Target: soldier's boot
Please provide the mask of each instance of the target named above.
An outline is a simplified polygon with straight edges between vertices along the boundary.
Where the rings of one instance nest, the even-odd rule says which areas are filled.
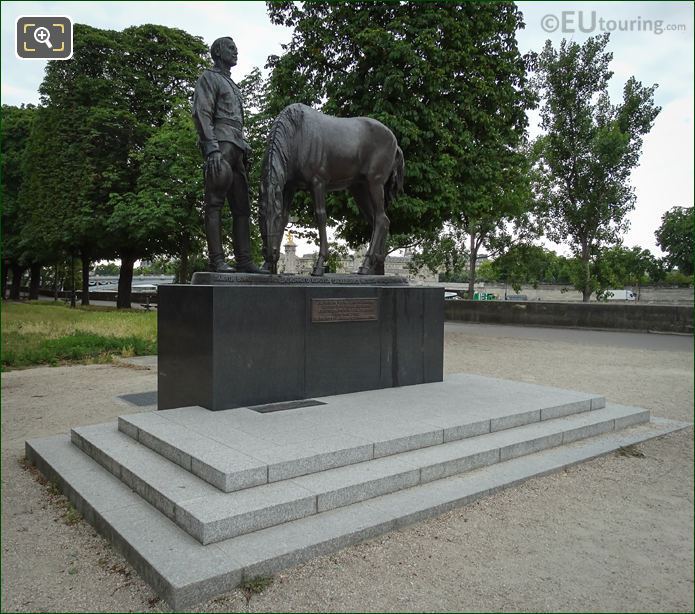
[[[250,225],[248,216],[233,216],[233,246],[236,263],[236,271],[240,273],[268,273],[256,265],[251,258]]]
[[[221,219],[221,213],[220,209],[205,210],[205,227],[208,246],[209,258],[209,268],[211,272],[233,273],[234,269],[226,263],[222,246]]]

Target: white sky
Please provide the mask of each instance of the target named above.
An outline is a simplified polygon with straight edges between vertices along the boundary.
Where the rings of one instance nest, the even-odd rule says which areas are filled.
[[[517,34],[521,53],[531,50],[540,51],[546,39],[550,38],[556,46],[563,37],[583,42],[590,34],[578,31],[579,11],[583,12],[583,24],[589,24],[594,11],[596,20],[662,20],[664,28],[668,24],[682,24],[686,29],[655,34],[652,30],[612,32],[609,48],[613,53],[611,92],[615,102],[620,99],[624,82],[633,75],[647,86],[657,82],[656,103],[663,108],[650,134],[646,136],[640,165],[633,173],[632,179],[637,195],[636,209],[630,214],[631,228],[624,240],[627,247],[638,245],[661,255],[653,235],[664,212],[673,206],[693,206],[693,58],[694,54],[693,23],[694,4],[690,2],[518,2],[527,26]],[[268,55],[281,53],[281,44],[290,40],[290,30],[270,24],[264,2],[97,2],[19,2],[3,1],[1,5],[2,61],[2,104],[38,103],[38,87],[43,77],[45,61],[23,61],[16,58],[14,48],[15,18],[24,15],[66,15],[76,22],[98,27],[120,30],[128,26],[151,23],[180,28],[203,38],[209,44],[218,36],[232,35],[239,49],[239,63],[233,74],[239,79],[255,66],[263,67]],[[575,11],[564,18],[576,28],[577,33],[545,32],[541,24],[545,15],[561,17],[562,11]],[[298,242],[299,253],[311,252],[313,248]],[[537,134],[537,116],[532,116],[531,135]],[[558,251],[567,252],[561,247],[555,246]]]

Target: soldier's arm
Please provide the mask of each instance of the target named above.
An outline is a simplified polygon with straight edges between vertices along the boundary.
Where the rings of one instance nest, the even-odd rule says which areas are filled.
[[[219,146],[214,131],[214,115],[217,90],[214,80],[210,77],[208,72],[204,72],[199,79],[194,90],[192,116],[198,133],[203,155],[207,158],[212,152],[219,152]]]

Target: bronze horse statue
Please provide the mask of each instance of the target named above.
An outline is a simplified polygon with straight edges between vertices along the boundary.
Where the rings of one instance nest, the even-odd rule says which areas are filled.
[[[403,155],[392,132],[378,121],[367,117],[341,118],[325,115],[303,104],[292,104],[283,109],[272,125],[262,166],[259,212],[261,230],[264,235],[266,266],[272,273],[276,273],[281,244],[294,195],[297,190],[307,190],[311,192],[320,239],[319,254],[312,273],[313,277],[323,275],[328,255],[326,228],[327,218],[325,200],[327,192],[347,189],[354,198],[360,210],[372,227],[371,242],[358,274],[384,274],[385,247],[389,226],[386,210],[403,188],[404,164]]]

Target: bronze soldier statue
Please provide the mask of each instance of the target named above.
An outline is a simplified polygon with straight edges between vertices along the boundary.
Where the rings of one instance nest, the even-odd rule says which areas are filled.
[[[193,118],[199,137],[199,145],[205,161],[205,229],[211,270],[215,272],[236,272],[263,273],[252,260],[250,253],[250,210],[247,171],[249,146],[244,139],[243,130],[244,116],[241,91],[230,76],[230,67],[237,65],[237,47],[231,37],[222,37],[213,42],[210,51],[214,64],[213,68],[205,70],[197,81],[193,98]],[[237,268],[231,268],[225,261],[222,243],[221,213],[226,197],[229,201],[233,219],[233,247]]]

